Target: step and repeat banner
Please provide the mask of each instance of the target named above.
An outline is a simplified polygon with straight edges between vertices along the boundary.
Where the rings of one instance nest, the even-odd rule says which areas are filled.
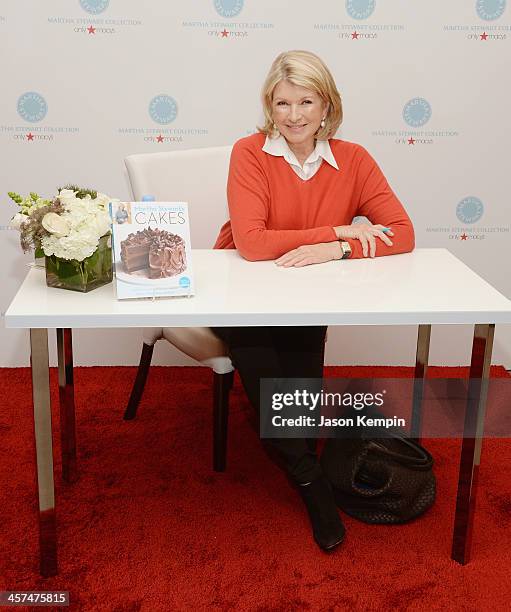
[[[125,200],[131,197],[123,160],[129,154],[227,145],[255,131],[262,121],[259,90],[273,58],[283,50],[304,49],[318,53],[330,67],[342,96],[345,118],[337,137],[362,144],[376,158],[414,222],[418,247],[447,248],[499,290],[511,298],[511,212],[509,156],[510,117],[511,8],[507,0],[325,0],[310,2],[295,0],[153,0],[2,0],[0,7],[0,144],[2,155],[0,167],[0,256],[3,263],[1,305],[4,313],[26,273],[31,258],[20,251],[18,234],[8,224],[16,209],[7,196],[8,191],[52,197],[57,187],[72,182]],[[413,364],[416,329],[406,326],[390,328],[331,328],[326,359],[327,364]],[[84,330],[76,332],[75,355],[76,364],[132,364],[138,360],[141,340],[138,330]],[[432,330],[431,363],[453,365],[468,363],[472,329],[448,326]],[[1,329],[1,366],[27,365],[29,360],[27,331]],[[493,362],[511,367],[511,326],[497,326]],[[191,364],[168,346],[157,346],[155,364]],[[194,248],[210,248],[217,228],[191,228]]]

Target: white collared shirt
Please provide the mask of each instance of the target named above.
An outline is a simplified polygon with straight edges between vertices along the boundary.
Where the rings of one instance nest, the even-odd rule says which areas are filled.
[[[272,139],[267,135],[262,150],[267,153],[276,156],[283,156],[298,176],[303,180],[310,180],[319,169],[323,160],[338,170],[339,168],[327,140],[317,140],[315,149],[305,161],[302,167],[293,153],[284,137],[281,134],[278,138]]]

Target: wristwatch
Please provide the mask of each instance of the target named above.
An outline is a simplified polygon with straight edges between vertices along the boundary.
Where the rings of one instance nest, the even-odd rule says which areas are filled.
[[[347,241],[339,240],[341,248],[342,254],[341,259],[347,259],[351,257],[352,251],[350,244]]]

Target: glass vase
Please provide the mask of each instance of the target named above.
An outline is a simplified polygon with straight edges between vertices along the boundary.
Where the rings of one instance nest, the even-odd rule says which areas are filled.
[[[34,256],[34,261],[35,267],[41,268],[45,268],[45,255],[43,250],[39,242],[35,241]]]
[[[112,269],[111,235],[106,235],[100,238],[98,247],[92,255],[82,261],[62,259],[54,255],[45,257],[46,281],[48,286],[83,292],[88,292],[112,281],[113,276]]]

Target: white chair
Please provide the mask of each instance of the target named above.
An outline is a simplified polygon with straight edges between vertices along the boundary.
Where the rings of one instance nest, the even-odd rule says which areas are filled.
[[[134,198],[137,202],[145,195],[153,195],[157,201],[186,201],[189,205],[192,244],[194,248],[211,248],[221,226],[228,218],[226,191],[229,160],[232,147],[228,146],[168,152],[130,155],[125,161]],[[190,357],[212,369],[214,374],[213,413],[213,466],[216,471],[225,471],[229,396],[233,380],[234,368],[225,345],[208,327],[195,328],[147,328],[143,330],[143,346],[136,378],[124,416],[125,421],[134,419],[144,389],[155,343],[163,338]]]

